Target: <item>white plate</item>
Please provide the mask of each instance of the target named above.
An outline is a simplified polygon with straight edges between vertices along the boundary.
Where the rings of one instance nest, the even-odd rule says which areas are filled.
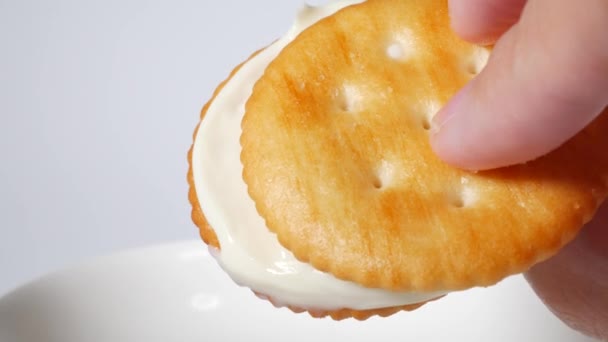
[[[374,318],[364,322],[349,320],[338,322],[327,319],[314,319],[305,314],[294,314],[285,309],[277,309],[256,297],[247,289],[236,286],[219,268],[200,241],[184,242],[132,250],[96,259],[79,266],[56,273],[20,288],[0,299],[0,341],[46,342],[151,341],[244,341],[252,340],[285,342],[338,340],[353,341],[591,341],[564,326],[542,305],[521,277],[512,277],[491,288],[479,289],[453,294],[411,313],[404,312],[387,318]]]

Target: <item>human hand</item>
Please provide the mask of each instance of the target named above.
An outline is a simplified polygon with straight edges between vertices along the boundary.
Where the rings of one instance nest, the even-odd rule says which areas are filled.
[[[444,107],[433,120],[434,131],[431,141],[434,150],[445,161],[459,167],[476,170],[495,168],[529,161],[555,149],[580,131],[603,111],[608,113],[608,0],[449,0],[453,28],[462,38],[481,44],[496,44],[486,68]],[[538,295],[566,324],[590,336],[608,339],[608,204],[602,207],[592,222],[583,229],[578,237],[555,257],[536,266],[525,275]]]

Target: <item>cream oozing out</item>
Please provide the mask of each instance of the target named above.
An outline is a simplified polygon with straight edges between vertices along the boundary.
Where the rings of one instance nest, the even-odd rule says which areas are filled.
[[[245,109],[245,105],[255,83],[262,75],[269,63],[302,31],[319,20],[347,6],[362,2],[363,0],[333,1],[327,5],[316,7],[306,6],[299,14],[295,23],[286,35],[245,63],[218,94],[209,108],[195,138],[192,159],[194,182],[199,202],[207,220],[216,233],[222,250],[214,254],[220,265],[236,283],[272,298],[277,303],[315,310],[333,310],[345,308],[361,310],[398,306],[423,302],[440,296],[445,293],[427,293],[393,292],[387,290],[367,288],[352,282],[342,280],[315,269],[310,265],[299,261],[279,243],[276,236],[268,230],[262,217],[258,214],[253,201],[249,196],[242,175],[243,167],[240,161],[240,147],[241,123]]]

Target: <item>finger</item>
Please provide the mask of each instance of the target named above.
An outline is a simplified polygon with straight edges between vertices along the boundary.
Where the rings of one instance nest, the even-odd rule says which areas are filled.
[[[492,44],[517,21],[527,0],[448,0],[452,28],[463,38],[470,41],[481,44]]]
[[[606,36],[608,29],[608,0],[583,0],[575,2],[566,0],[530,0],[520,21],[499,40],[485,69],[442,109],[433,119],[434,131],[431,142],[435,152],[447,162],[468,169],[486,169],[524,162],[545,154],[562,144],[582,129],[608,105],[608,43]]]
[[[603,339],[608,339],[608,205],[604,205],[594,220],[584,228],[578,238],[567,246],[555,257],[532,268],[525,276],[543,302],[563,321],[574,329],[593,337]]]

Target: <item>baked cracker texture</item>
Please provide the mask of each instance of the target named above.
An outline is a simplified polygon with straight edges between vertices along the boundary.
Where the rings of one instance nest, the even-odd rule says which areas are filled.
[[[220,84],[214,92],[211,98],[203,107],[200,114],[200,121],[195,128],[193,136],[193,143],[190,148],[187,155],[188,166],[187,181],[189,186],[188,197],[191,207],[191,218],[194,224],[198,227],[202,240],[209,246],[221,251],[221,247],[216,234],[211,226],[207,221],[199,202],[194,182],[192,164],[192,156],[194,145],[200,123],[204,119],[208,109],[213,101],[223,88],[247,61],[257,55],[261,50],[252,55],[249,59],[239,65],[230,73],[229,77]],[[366,310],[355,310],[347,308],[338,310],[309,310],[295,306],[287,306],[288,309],[295,313],[306,313],[315,318],[321,318],[330,317],[335,320],[342,320],[352,318],[359,320],[366,320],[375,316],[386,317],[401,311],[411,311],[423,306],[426,302],[416,304],[385,308]],[[257,292],[256,295],[261,298],[268,300],[271,304],[278,308],[285,307],[272,298],[265,294]]]
[[[272,62],[256,85],[246,107],[241,140],[245,182],[259,212],[281,243],[299,259],[336,276],[369,287],[403,291],[459,290],[477,286],[489,286],[510,275],[525,271],[534,264],[551,256],[573,238],[607,195],[608,163],[608,114],[604,113],[587,128],[554,152],[526,164],[484,172],[469,172],[448,166],[435,156],[428,142],[431,116],[473,76],[482,49],[458,39],[450,29],[446,0],[371,0],[345,9],[307,29]]]

